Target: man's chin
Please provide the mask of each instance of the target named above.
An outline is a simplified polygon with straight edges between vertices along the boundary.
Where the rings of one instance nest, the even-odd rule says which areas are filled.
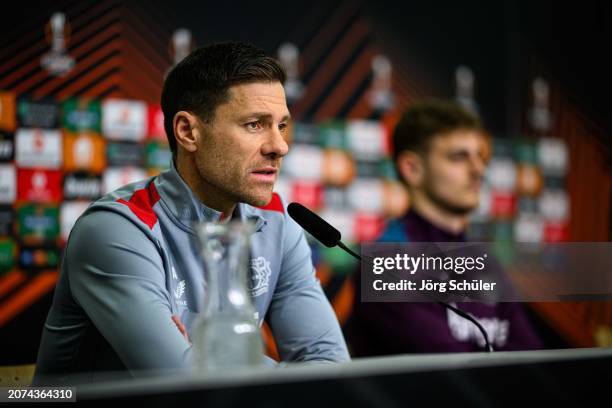
[[[467,215],[474,211],[478,208],[478,203],[474,204],[471,203],[469,204],[460,205],[456,207],[456,211],[458,214]]]
[[[479,204],[468,203],[462,202],[464,203],[458,202],[448,202],[438,201],[438,205],[444,208],[446,211],[459,216],[467,216],[477,208]]]
[[[269,193],[265,194],[261,194],[254,196],[250,196],[246,199],[242,201],[245,202],[245,203],[255,207],[263,207],[267,205],[271,202],[273,194],[271,190]]]
[[[446,197],[440,194],[435,194],[430,191],[425,191],[426,195],[429,200],[432,204],[445,212],[460,216],[464,216],[469,214],[475,208],[477,204],[473,206],[473,201],[467,197],[460,197],[463,199],[457,199],[457,197]]]
[[[463,199],[450,201],[446,203],[448,208],[453,212],[458,215],[467,215],[477,209],[480,203],[479,196],[470,195],[467,197],[463,197]]]

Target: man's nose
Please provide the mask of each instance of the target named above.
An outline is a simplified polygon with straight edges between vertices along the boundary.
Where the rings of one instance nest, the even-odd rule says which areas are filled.
[[[476,154],[476,155],[472,157],[470,161],[472,173],[477,177],[479,177],[479,178],[483,176],[486,169],[486,165],[484,161],[480,155]]]
[[[276,126],[270,130],[270,134],[268,140],[262,146],[262,155],[274,155],[279,157],[283,157],[288,153],[289,147],[287,142],[284,137],[283,133]]]

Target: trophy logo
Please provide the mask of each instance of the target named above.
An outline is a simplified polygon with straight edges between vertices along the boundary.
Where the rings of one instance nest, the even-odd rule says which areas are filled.
[[[376,111],[383,112],[392,108],[395,104],[395,97],[392,90],[392,64],[388,57],[381,55],[376,55],[372,61],[372,71],[373,77],[371,87],[369,93],[369,100],[370,104]]]
[[[279,62],[286,72],[287,77],[284,86],[285,91],[288,102],[291,104],[295,103],[303,94],[304,90],[304,86],[300,79],[299,66],[300,53],[298,47],[292,43],[286,42],[279,47],[277,53]]]
[[[187,56],[195,47],[195,43],[193,39],[192,33],[187,29],[183,28],[178,28],[172,35],[170,45],[170,55],[173,61],[173,66],[175,66]]]
[[[463,107],[475,115],[478,115],[478,107],[474,97],[475,92],[474,91],[475,83],[473,71],[469,67],[461,65],[457,67],[455,71],[456,97],[456,101]]]
[[[530,114],[530,118],[533,129],[540,131],[545,131],[549,130],[552,124],[552,117],[549,108],[549,85],[543,78],[537,78],[532,82],[533,104]]]
[[[51,46],[51,50],[43,55],[41,59],[41,66],[52,75],[57,76],[65,76],[71,71],[75,63],[75,59],[66,53],[67,44],[70,36],[70,27],[66,20],[65,14],[60,12],[56,12],[51,17],[45,28],[45,36],[47,41]]]

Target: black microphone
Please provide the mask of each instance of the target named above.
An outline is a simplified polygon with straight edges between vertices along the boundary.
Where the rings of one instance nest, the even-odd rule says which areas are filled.
[[[341,233],[335,228],[319,216],[298,202],[293,202],[288,205],[287,209],[289,214],[303,229],[328,248],[338,246],[357,259],[361,261],[362,257],[354,252],[341,241]],[[489,341],[488,335],[480,323],[472,316],[466,312],[442,301],[436,300],[437,303],[452,311],[458,315],[468,320],[477,326],[484,338],[487,352],[492,352],[493,348]]]
[[[287,209],[289,214],[299,225],[316,239],[328,248],[338,246],[361,261],[361,257],[345,245],[341,240],[341,233],[319,216],[301,204],[293,202],[288,205]]]

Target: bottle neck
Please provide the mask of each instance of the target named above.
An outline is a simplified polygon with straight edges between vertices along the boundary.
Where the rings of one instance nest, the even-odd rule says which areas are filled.
[[[249,240],[254,228],[251,224],[243,224],[235,222],[224,224],[215,223],[199,230],[202,243],[202,254],[205,272],[204,303],[203,315],[210,315],[216,313],[228,314],[245,312],[252,315],[254,311],[248,289]]]

